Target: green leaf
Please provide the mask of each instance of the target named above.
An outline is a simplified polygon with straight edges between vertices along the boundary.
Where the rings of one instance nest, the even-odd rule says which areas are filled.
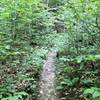
[[[77,63],[81,63],[83,59],[84,58],[80,56],[80,57],[77,58]]]
[[[93,94],[94,92],[94,90],[92,89],[85,89],[84,93],[82,93],[86,95],[89,94]]]
[[[92,83],[92,80],[88,79],[85,79],[80,81],[84,84]]]
[[[0,93],[0,98],[1,100],[2,96]]]
[[[77,77],[78,78],[74,78],[72,81],[73,85],[77,82],[78,82],[79,78]]]
[[[93,94],[93,98],[96,99],[94,98],[100,97],[100,92],[99,91],[95,91]]]
[[[60,83],[63,85],[73,86],[71,85],[73,85],[72,81],[69,79],[64,79],[64,81]]]
[[[19,97],[21,99],[19,100],[23,100],[22,97],[22,96],[9,96],[11,97],[0,99],[3,100],[18,100]]]
[[[100,88],[94,87],[92,87],[90,88],[96,91],[100,91]]]
[[[62,90],[63,88],[63,86],[57,86],[56,89],[58,90]]]
[[[89,56],[84,59],[87,60],[92,61],[99,60],[100,60],[100,55],[89,55]]]
[[[25,92],[17,92],[19,93],[15,93],[15,95],[22,95],[27,96],[29,95]]]
[[[5,49],[10,49],[10,46],[8,44],[6,47],[5,45]]]

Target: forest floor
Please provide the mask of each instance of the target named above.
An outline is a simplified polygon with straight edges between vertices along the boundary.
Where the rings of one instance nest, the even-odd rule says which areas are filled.
[[[46,62],[44,64],[43,69],[41,73],[40,81],[39,86],[40,86],[39,95],[39,100],[58,100],[57,97],[56,93],[55,84],[56,83],[55,80],[55,64],[57,52],[52,51],[48,53],[48,56]]]

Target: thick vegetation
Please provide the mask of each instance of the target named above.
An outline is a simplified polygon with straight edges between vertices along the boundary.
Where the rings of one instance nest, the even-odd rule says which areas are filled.
[[[0,100],[36,100],[38,93],[38,84],[40,72],[42,68],[43,63],[46,59],[47,53],[49,50],[53,49],[58,51],[57,69],[56,74],[57,72],[57,84],[56,88],[58,92],[58,95],[61,100],[100,100],[100,9],[99,11],[100,5],[100,0],[0,0],[0,58]]]

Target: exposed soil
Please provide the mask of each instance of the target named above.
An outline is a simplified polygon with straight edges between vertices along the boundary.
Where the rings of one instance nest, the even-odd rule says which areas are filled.
[[[39,89],[40,94],[39,92],[39,96],[38,100],[58,100],[56,95],[55,84],[55,64],[57,52],[53,51],[52,51],[48,53],[48,57],[45,63],[44,62],[43,71],[41,73],[40,82],[39,87],[40,85],[40,91]]]

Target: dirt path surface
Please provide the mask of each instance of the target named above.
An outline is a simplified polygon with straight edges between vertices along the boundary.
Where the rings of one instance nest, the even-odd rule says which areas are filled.
[[[48,53],[48,57],[43,67],[43,70],[41,74],[40,82],[39,86],[40,84],[40,91],[38,92],[40,92],[38,100],[58,100],[56,96],[55,83],[55,63],[57,52],[52,51]]]

